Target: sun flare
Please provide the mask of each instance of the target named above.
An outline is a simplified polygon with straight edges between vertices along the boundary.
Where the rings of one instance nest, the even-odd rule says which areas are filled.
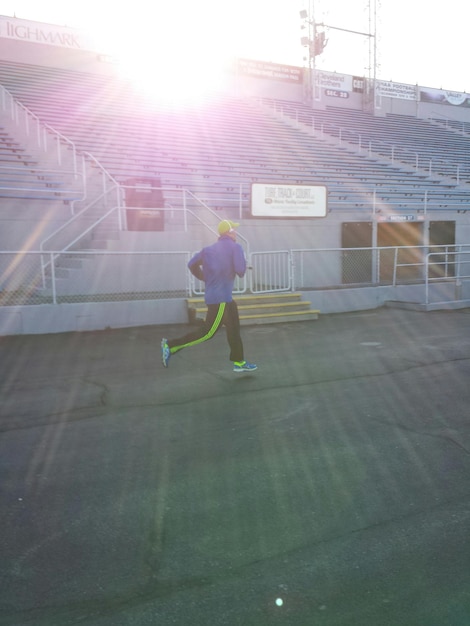
[[[200,98],[206,94],[224,88],[228,70],[233,65],[233,53],[229,41],[217,27],[217,20],[185,15],[184,21],[178,15],[167,15],[164,19],[141,21],[131,27],[121,28],[114,28],[104,36],[101,32],[101,41],[114,60],[119,73],[129,81],[136,90],[149,98],[159,101],[188,101]]]
[[[187,57],[172,55],[169,59],[167,55],[128,54],[116,59],[118,72],[124,78],[131,83],[136,92],[149,99],[157,101],[177,103],[198,100],[210,94],[221,90],[226,85],[228,67],[227,63],[216,64],[207,56],[200,54]]]

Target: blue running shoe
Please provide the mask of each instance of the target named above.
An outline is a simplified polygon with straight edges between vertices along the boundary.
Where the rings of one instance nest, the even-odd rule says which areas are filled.
[[[161,339],[161,348],[162,360],[163,366],[167,368],[168,366],[171,355],[170,349],[166,338]]]
[[[257,365],[245,361],[241,362],[234,362],[233,372],[249,372],[253,371],[257,369]]]

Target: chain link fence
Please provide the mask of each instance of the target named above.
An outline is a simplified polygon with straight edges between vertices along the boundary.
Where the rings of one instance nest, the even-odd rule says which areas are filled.
[[[0,252],[0,306],[55,304],[77,302],[102,302],[178,298],[204,294],[204,284],[193,277],[187,270],[190,252],[148,252],[76,251],[68,250],[64,252]],[[447,291],[454,289],[455,283],[470,278],[470,246],[445,246],[432,248],[412,247],[333,249],[300,249],[250,253],[248,258],[249,270],[244,277],[235,281],[234,294],[300,290],[310,290],[387,285],[447,283]]]
[[[363,286],[423,284],[427,278],[431,280],[454,279],[454,264],[452,255],[457,249],[462,250],[469,246],[416,246],[398,247],[333,249],[300,249],[292,250],[293,282],[293,289],[317,289],[350,286]],[[432,260],[427,264],[426,256],[432,251]]]
[[[188,297],[190,289],[187,267],[190,252],[148,252],[68,251],[64,252],[0,252],[0,305],[7,306],[68,303],[73,302],[101,302],[174,298]]]

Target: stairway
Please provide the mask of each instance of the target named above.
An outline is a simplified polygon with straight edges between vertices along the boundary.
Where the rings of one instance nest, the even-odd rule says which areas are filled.
[[[311,302],[302,300],[302,293],[294,292],[287,293],[259,294],[234,296],[238,306],[240,321],[241,325],[261,324],[313,320],[317,320],[320,311],[311,309]],[[191,323],[196,323],[205,319],[207,309],[203,298],[187,298],[189,319]]]

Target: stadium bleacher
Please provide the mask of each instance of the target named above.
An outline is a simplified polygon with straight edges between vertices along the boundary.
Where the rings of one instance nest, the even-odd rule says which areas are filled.
[[[365,112],[355,111],[353,116],[349,110],[336,107],[329,107],[325,110],[314,110],[301,103],[264,99],[267,104],[291,118],[317,131],[339,139],[344,142],[356,146],[360,143],[363,149],[390,160],[391,154],[397,161],[407,164],[428,174],[434,174],[455,181],[458,167],[461,182],[470,182],[470,155],[468,149],[468,137],[465,132],[465,125],[458,121],[432,119],[426,121],[415,116],[393,114],[377,117]]]
[[[215,209],[243,205],[243,211],[249,212],[250,184],[257,182],[327,185],[329,211],[370,208],[374,204],[386,204],[395,209],[455,209],[468,204],[468,195],[461,185],[470,168],[466,139],[453,129],[408,116],[375,117],[365,112],[334,108],[314,112],[304,104],[270,100],[261,104],[253,100],[220,94],[202,104],[179,108],[148,102],[137,94],[128,83],[115,77],[103,77],[73,70],[0,61],[0,83],[16,98],[42,120],[73,141],[79,151],[90,152],[120,183],[134,177],[157,178],[164,187],[186,188]],[[282,111],[282,117],[272,116],[272,108]],[[460,164],[459,181],[455,175],[456,163]],[[287,118],[297,121],[294,125],[285,122]],[[356,148],[361,137],[361,150]]]
[[[25,148],[8,133],[5,128],[0,127],[0,198],[6,199],[37,200],[41,202],[58,200],[67,203],[79,198],[81,194],[75,190],[67,189],[65,178],[58,173],[43,169],[37,158],[27,152]]]

